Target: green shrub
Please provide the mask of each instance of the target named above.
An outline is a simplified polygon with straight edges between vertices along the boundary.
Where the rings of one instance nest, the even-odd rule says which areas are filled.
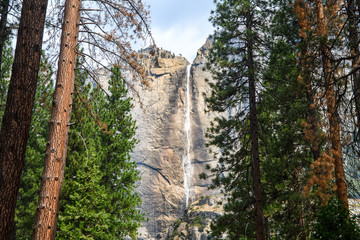
[[[354,217],[349,217],[349,212],[344,206],[341,201],[335,198],[329,200],[327,205],[321,207],[319,211],[316,214],[316,222],[314,225],[314,230],[313,235],[314,239],[339,240],[356,240],[360,239],[360,230]]]

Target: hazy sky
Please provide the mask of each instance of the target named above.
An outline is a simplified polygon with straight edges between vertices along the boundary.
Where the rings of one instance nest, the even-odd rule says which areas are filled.
[[[210,16],[210,12],[214,7],[213,0],[147,0],[146,3],[150,5],[151,25],[153,35],[157,46],[170,51],[176,54],[181,54],[187,58],[190,62],[195,58],[197,50],[204,44],[207,37],[213,30],[212,24],[208,20]]]

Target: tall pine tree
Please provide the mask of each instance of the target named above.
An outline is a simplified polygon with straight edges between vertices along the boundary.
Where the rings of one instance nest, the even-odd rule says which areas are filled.
[[[269,31],[268,47],[270,55],[262,81],[263,90],[261,94],[260,114],[260,121],[262,136],[261,152],[264,157],[263,165],[264,183],[264,192],[266,204],[264,212],[268,224],[267,230],[271,238],[282,239],[307,239],[310,233],[310,227],[314,219],[312,212],[316,211],[318,203],[315,198],[306,198],[304,192],[304,187],[307,182],[310,165],[318,156],[324,141],[318,138],[314,142],[309,140],[306,133],[314,130],[306,123],[318,115],[318,109],[312,108],[309,114],[309,99],[311,95],[309,86],[301,76],[303,75],[302,69],[299,65],[299,31],[298,20],[294,12],[292,1],[272,1],[277,10],[273,15]]]
[[[105,94],[100,88],[90,84],[86,71],[78,69],[76,73],[76,94],[72,116],[74,124],[70,134],[69,143],[69,149],[64,186],[62,193],[59,224],[57,234],[57,239],[124,239],[128,236],[135,238],[137,230],[144,218],[137,208],[141,204],[141,200],[135,190],[135,182],[139,180],[139,174],[136,168],[136,164],[130,158],[130,153],[137,142],[134,138],[136,126],[129,112],[132,108],[131,99],[127,97],[127,90],[121,77],[118,68],[113,68],[117,75],[113,75],[109,83],[109,95]],[[41,65],[40,76],[28,146],[24,172],[22,179],[16,214],[16,239],[29,240],[33,229],[34,219],[43,166],[42,158],[45,152],[47,135],[49,124],[51,100],[51,92],[53,92],[53,84],[51,80],[51,69],[44,60]]]
[[[219,148],[221,152],[218,157],[219,164],[213,171],[216,175],[213,186],[222,187],[229,201],[225,204],[225,214],[217,220],[213,235],[218,236],[225,232],[230,239],[238,239],[243,236],[259,239],[265,239],[265,234],[260,166],[258,119],[256,90],[259,80],[261,65],[261,44],[263,24],[261,22],[265,16],[265,1],[257,1],[219,0],[213,13],[211,20],[216,28],[208,67],[212,72],[215,82],[210,84],[212,91],[207,101],[210,110],[222,113],[228,113],[229,116],[215,119],[214,126],[209,130],[210,144]]]
[[[135,191],[135,183],[139,178],[139,173],[136,169],[136,163],[130,159],[130,154],[136,142],[134,138],[135,132],[135,123],[130,114],[132,106],[131,99],[127,97],[127,90],[121,77],[119,68],[113,68],[114,73],[109,83],[109,99],[98,86],[93,88],[86,80],[86,74],[78,75],[75,85],[76,96],[74,100],[73,117],[75,124],[70,132],[69,151],[65,179],[65,183],[61,198],[58,238],[63,239],[73,238],[78,239],[124,239],[128,236],[135,240],[140,222],[144,220],[142,215],[137,208],[141,203],[139,196]]]
[[[30,129],[29,138],[25,160],[24,169],[22,176],[16,208],[15,222],[16,224],[16,239],[23,240],[30,240],[32,234],[36,208],[40,186],[43,167],[43,159],[45,154],[47,134],[48,136],[50,114],[53,89],[53,71],[44,54],[43,54],[41,59],[37,90],[36,92],[32,118],[32,123]]]
[[[36,91],[37,80],[40,62],[42,41],[47,5],[47,0],[24,0],[22,6],[21,15],[18,32],[17,41],[11,77],[8,89],[6,104],[1,127],[0,136],[0,233],[1,231],[0,239],[8,239],[13,231],[16,200],[21,178],[21,173],[24,163],[27,141],[28,141],[32,110]]]

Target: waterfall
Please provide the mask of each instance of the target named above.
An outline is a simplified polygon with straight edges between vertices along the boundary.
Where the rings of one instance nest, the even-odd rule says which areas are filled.
[[[186,86],[185,101],[184,108],[185,106],[184,113],[185,117],[184,122],[184,133],[186,137],[185,148],[184,156],[183,157],[182,161],[184,176],[184,188],[186,200],[186,207],[188,206],[189,202],[189,200],[192,196],[192,189],[193,185],[192,181],[193,175],[193,169],[191,161],[190,151],[191,147],[191,127],[190,114],[191,110],[190,93],[190,73],[191,65],[190,63],[187,67]]]

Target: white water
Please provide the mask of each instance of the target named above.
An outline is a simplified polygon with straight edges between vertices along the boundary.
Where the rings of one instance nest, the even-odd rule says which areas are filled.
[[[189,204],[189,201],[193,194],[192,195],[193,188],[192,190],[193,184],[192,185],[193,171],[193,167],[191,161],[190,151],[191,147],[191,127],[190,114],[191,110],[190,95],[190,73],[191,65],[190,63],[187,67],[186,87],[185,100],[185,105],[184,103],[185,110],[184,133],[186,137],[186,146],[184,155],[182,161],[184,176],[184,188],[186,200],[186,208]]]

